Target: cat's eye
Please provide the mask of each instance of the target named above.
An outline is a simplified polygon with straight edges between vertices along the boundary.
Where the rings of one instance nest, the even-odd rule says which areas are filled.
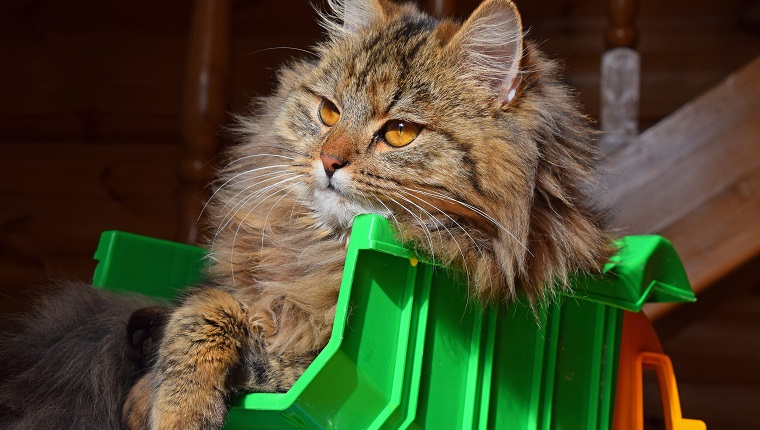
[[[392,120],[385,124],[382,130],[382,135],[385,142],[394,147],[401,147],[410,144],[418,136],[422,129],[420,125],[415,123],[398,120]]]
[[[326,126],[331,127],[335,125],[339,120],[341,115],[339,110],[333,103],[326,99],[322,99],[318,109],[318,115],[321,122]]]

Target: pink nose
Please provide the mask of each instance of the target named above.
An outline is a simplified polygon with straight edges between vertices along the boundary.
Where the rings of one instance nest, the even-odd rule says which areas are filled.
[[[321,154],[320,158],[321,158],[324,168],[326,174],[329,179],[334,175],[335,171],[347,165],[349,163],[337,157]]]

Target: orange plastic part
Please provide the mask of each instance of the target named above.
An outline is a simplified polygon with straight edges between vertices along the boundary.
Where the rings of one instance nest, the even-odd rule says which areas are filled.
[[[669,357],[664,354],[656,334],[650,322],[644,314],[625,311],[620,349],[613,430],[644,430],[643,383],[643,369],[655,371],[659,386],[667,430],[706,430],[706,425],[702,421],[683,418],[673,368]]]

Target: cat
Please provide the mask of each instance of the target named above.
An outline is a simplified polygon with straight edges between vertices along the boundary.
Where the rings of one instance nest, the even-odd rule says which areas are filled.
[[[371,212],[389,219],[401,241],[464,273],[473,297],[483,303],[506,303],[524,294],[531,303],[550,299],[568,286],[568,277],[577,271],[598,271],[615,249],[585,193],[597,159],[592,126],[558,76],[558,66],[523,37],[521,18],[510,0],[486,0],[463,22],[429,17],[411,3],[398,4],[387,0],[329,0],[329,10],[320,16],[327,35],[308,57],[296,60],[279,70],[275,92],[254,104],[252,113],[239,117],[236,132],[239,142],[228,150],[206,210],[212,226],[208,242],[210,264],[205,283],[191,290],[175,308],[149,308],[137,298],[114,313],[107,333],[128,332],[133,336],[123,345],[107,344],[105,352],[130,351],[110,360],[102,382],[73,382],[72,371],[98,375],[82,366],[56,371],[73,385],[59,389],[58,398],[83,396],[77,390],[113,393],[100,416],[89,410],[76,425],[83,428],[218,429],[224,424],[229,399],[239,392],[285,392],[325,345],[330,335],[348,238],[354,216]],[[26,399],[46,411],[38,391],[14,397],[39,369],[18,364],[3,351],[0,362],[23,370],[0,385],[0,413],[28,423],[45,422],[17,399]],[[67,318],[53,299],[28,322],[29,327]],[[111,307],[111,293],[87,291],[82,286],[70,286],[63,294],[92,296],[98,310]],[[4,350],[21,347],[27,335],[5,340]],[[28,428],[0,418],[3,428]],[[42,338],[43,334],[26,327],[25,332]]]

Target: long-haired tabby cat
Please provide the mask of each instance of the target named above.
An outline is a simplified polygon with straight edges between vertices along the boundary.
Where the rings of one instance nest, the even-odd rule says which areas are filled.
[[[510,0],[486,0],[464,23],[430,18],[411,4],[394,4],[387,0],[332,0],[323,20],[327,39],[314,48],[314,56],[292,62],[279,72],[277,89],[238,122],[240,143],[229,150],[208,209],[214,228],[209,235],[210,267],[205,285],[195,289],[165,316],[143,308],[132,315],[131,329],[153,327],[156,348],[147,348],[146,368],[141,370],[123,354],[128,315],[148,304],[140,298],[124,299],[73,284],[38,308],[18,337],[5,339],[0,360],[6,375],[0,387],[0,428],[33,428],[219,429],[223,424],[230,396],[243,391],[286,391],[329,339],[351,221],[356,214],[375,213],[388,218],[404,241],[446,263],[460,267],[480,301],[507,301],[522,293],[536,302],[567,286],[568,273],[597,270],[612,252],[610,241],[585,202],[584,193],[595,159],[592,129],[557,76],[557,67],[522,37],[520,16]],[[143,324],[153,315],[158,322]]]

